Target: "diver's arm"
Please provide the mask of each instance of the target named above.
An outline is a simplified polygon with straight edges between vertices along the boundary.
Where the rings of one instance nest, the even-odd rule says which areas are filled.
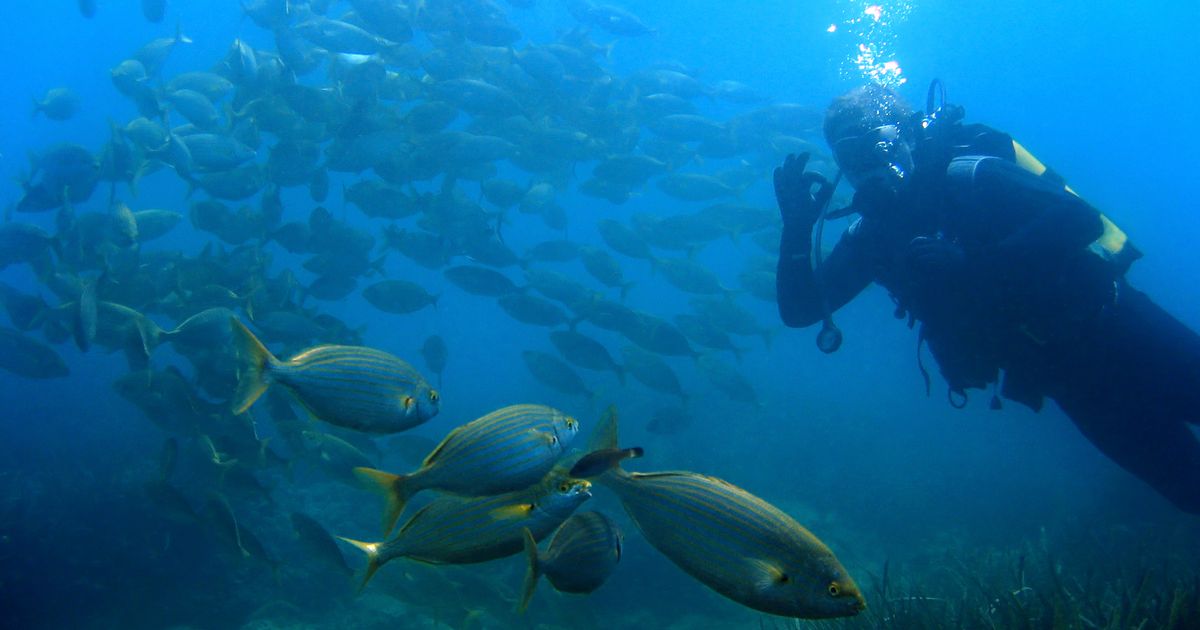
[[[827,305],[830,313],[845,305],[872,281],[873,275],[867,262],[862,244],[849,230],[815,273],[810,260],[811,238],[809,234],[789,234],[789,227],[785,227],[780,249],[780,256],[777,269],[777,298],[780,315],[785,325],[796,328],[806,327],[823,320]]]

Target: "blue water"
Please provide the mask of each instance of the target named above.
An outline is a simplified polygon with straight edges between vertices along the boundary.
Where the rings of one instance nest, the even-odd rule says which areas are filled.
[[[885,561],[906,596],[968,602],[991,599],[949,574],[983,556],[1054,558],[1064,576],[1101,575],[1086,591],[1119,592],[1146,567],[1153,567],[1156,593],[1168,602],[1179,570],[1194,579],[1200,562],[1200,520],[1183,514],[1100,454],[1053,405],[1037,414],[1012,403],[993,413],[981,392],[961,411],[947,405],[938,376],[927,398],[914,359],[915,333],[890,317],[892,305],[883,289],[871,288],[837,315],[847,340],[839,353],[822,356],[813,343],[814,330],[784,330],[773,305],[742,295],[737,301],[776,334],[769,348],[753,336],[735,340],[750,350],[737,368],[755,386],[761,407],[729,401],[686,359],[669,359],[688,393],[692,426],[675,436],[653,436],[643,429],[652,410],[674,400],[634,383],[622,388],[609,373],[584,374],[598,401],[561,394],[536,381],[522,365],[522,350],[554,352],[543,329],[514,322],[490,300],[467,294],[393,251],[386,260],[386,277],[414,281],[440,297],[436,308],[396,317],[371,308],[358,294],[322,309],[365,331],[365,342],[424,366],[417,351],[427,336],[439,333],[450,346],[441,413],[413,433],[439,439],[454,427],[503,405],[533,401],[569,410],[589,428],[609,402],[622,410],[622,441],[646,447],[642,470],[688,469],[723,477],[780,506],[828,544],[874,599]],[[616,516],[626,531],[626,556],[608,584],[587,599],[559,596],[543,583],[526,617],[505,616],[524,570],[519,556],[463,569],[388,565],[360,599],[351,599],[296,546],[286,514],[302,509],[335,533],[356,538],[374,534],[378,505],[374,496],[302,469],[290,480],[276,471],[262,475],[275,501],[233,504],[273,555],[285,562],[279,576],[228,556],[206,527],[172,525],[148,507],[140,487],[155,475],[164,433],[111,390],[111,379],[127,370],[121,355],[78,351],[70,341],[54,347],[70,365],[70,377],[35,381],[0,371],[0,611],[18,627],[428,627],[433,617],[406,598],[414,582],[436,583],[429,571],[445,571],[457,588],[443,590],[446,623],[458,628],[468,610],[486,611],[464,623],[484,627],[756,627],[763,617],[711,593],[657,555],[603,490],[589,506]],[[1131,281],[1191,328],[1200,328],[1200,297],[1192,290],[1200,207],[1194,183],[1200,164],[1191,136],[1197,106],[1192,45],[1200,8],[1194,3],[916,1],[887,35],[907,81],[899,91],[919,107],[930,79],[941,78],[969,118],[1008,131],[1122,227],[1146,254],[1129,273]],[[0,106],[0,204],[16,203],[28,154],[68,140],[98,152],[113,120],[124,123],[138,114],[110,83],[108,71],[150,39],[172,35],[177,23],[196,43],[176,48],[162,76],[210,68],[238,36],[256,48],[271,49],[274,41],[227,0],[171,1],[163,24],[147,24],[134,2],[103,2],[93,20],[81,18],[74,1],[6,5],[0,25],[5,100]],[[846,70],[854,38],[825,29],[859,14],[866,2],[663,0],[625,4],[658,33],[640,38],[593,37],[615,44],[604,67],[618,77],[663,61],[681,64],[706,83],[736,79],[779,102],[798,102],[818,109],[863,79]],[[644,212],[667,215],[703,207],[667,197],[651,183],[619,207],[573,190],[591,165],[579,165],[571,188],[557,197],[569,215],[568,239],[603,247],[594,222]],[[688,298],[640,262],[616,255],[633,287],[625,304],[667,318],[688,310]],[[503,6],[530,43],[546,43],[576,24],[560,3],[541,0],[530,10]],[[137,198],[117,188],[130,207],[187,210],[184,186],[168,167],[142,180]],[[768,255],[743,238],[715,242],[696,257],[733,287],[746,262]],[[57,86],[71,86],[81,97],[81,111],[69,121],[29,120],[29,99]],[[560,236],[533,216],[512,212],[503,237],[516,250]],[[385,224],[342,202],[340,188],[358,177],[335,173],[327,206],[336,217],[379,236]],[[170,235],[145,247],[195,256],[213,238],[185,221]],[[284,191],[285,221],[304,219],[315,203],[299,188]],[[740,198],[750,205],[774,208],[768,169]],[[39,290],[27,265],[0,270],[0,280],[28,291]],[[750,107],[701,99],[701,112],[721,121]],[[274,273],[292,267],[305,283],[313,277],[274,244]],[[895,620],[862,617],[850,627],[905,627]],[[618,358],[623,339],[587,326]],[[105,211],[104,186],[76,212]],[[53,213],[14,216],[53,231]],[[578,264],[553,267],[599,289]],[[687,169],[711,173],[736,162],[712,160]],[[382,438],[383,468],[404,468]],[[943,619],[942,603],[927,603],[926,619]],[[176,360],[165,350],[152,359],[159,368]],[[506,165],[501,173],[523,183],[528,176]],[[195,486],[190,497],[199,509],[207,488]],[[180,435],[182,452],[200,448]],[[830,243],[845,225],[827,226]],[[179,323],[151,313],[164,328]]]

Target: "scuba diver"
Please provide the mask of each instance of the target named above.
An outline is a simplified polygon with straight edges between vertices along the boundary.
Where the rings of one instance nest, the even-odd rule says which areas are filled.
[[[928,392],[930,380],[919,356],[926,343],[948,385],[948,396],[955,407],[965,406],[967,389],[992,387],[991,408],[1000,409],[1000,396],[1040,411],[1046,398],[1053,400],[1099,450],[1186,512],[1200,515],[1200,442],[1187,425],[1200,422],[1200,337],[1129,284],[1123,273],[1140,254],[1116,225],[1080,197],[1008,135],[980,124],[964,124],[962,107],[947,105],[941,83],[931,84],[925,114],[916,113],[892,90],[874,85],[857,88],[834,100],[826,114],[822,131],[841,173],[833,182],[806,167],[809,155],[790,155],[774,174],[775,192],[784,223],[777,274],[778,307],[783,323],[792,328],[824,322],[817,344],[825,353],[835,351],[842,341],[831,315],[874,281],[886,288],[896,305],[895,316],[919,327],[918,361]],[[819,245],[824,219],[858,214],[825,261],[812,261],[814,226]],[[825,213],[835,187],[843,176],[856,190],[850,207]]]

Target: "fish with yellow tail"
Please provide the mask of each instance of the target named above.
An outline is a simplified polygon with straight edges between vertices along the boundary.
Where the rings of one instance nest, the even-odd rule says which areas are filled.
[[[579,431],[579,424],[576,419],[554,408],[535,404],[519,404],[504,407],[454,429],[428,455],[420,468],[410,474],[398,475],[363,467],[355,468],[355,473],[382,492],[387,498],[384,520],[384,535],[389,534],[410,498],[422,490],[433,489],[461,496],[488,496],[521,490],[536,484],[549,473]]]
[[[618,466],[621,458],[609,458],[614,466],[597,481],[612,490],[648,542],[687,573],[720,594],[747,607],[774,615],[811,619],[853,616],[866,608],[865,600],[853,579],[826,545],[784,512],[748,492],[717,478],[686,471],[642,473],[627,473]],[[596,428],[591,447],[595,450],[617,449],[617,413],[611,406]]]
[[[473,564],[518,554],[523,549],[523,530],[528,529],[536,540],[540,540],[555,530],[581,505],[591,496],[589,481],[569,478],[560,468],[549,473],[536,487],[517,492],[487,497],[466,498],[449,495],[440,496],[413,515],[392,540],[385,542],[365,542],[339,537],[344,541],[367,553],[368,563],[361,590],[381,566],[397,558],[406,558],[430,564]]]
[[[590,511],[574,514],[558,529],[545,553],[539,552],[536,541],[528,530],[524,532],[526,556],[529,564],[518,609],[521,613],[526,609],[540,577],[544,575],[554,588],[560,592],[576,594],[590,593],[604,584],[620,560],[622,551],[622,533],[613,521],[602,513]]]
[[[279,360],[235,317],[232,321],[234,342],[240,355],[241,364],[233,408],[235,414],[244,413],[274,382],[282,385],[315,418],[338,426],[370,433],[386,434],[399,432],[420,425],[438,414],[440,403],[440,396],[411,365],[388,353],[362,346],[320,345],[303,351],[287,360]]]

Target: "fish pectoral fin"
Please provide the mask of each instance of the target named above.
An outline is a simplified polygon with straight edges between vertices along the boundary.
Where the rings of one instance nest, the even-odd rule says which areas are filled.
[[[494,519],[498,520],[509,519],[519,519],[528,517],[535,507],[533,503],[525,503],[506,506],[495,509],[490,512],[490,516]]]
[[[747,561],[750,565],[753,577],[753,582],[759,591],[766,591],[788,582],[790,579],[786,572],[776,563],[771,561],[759,559],[751,559]]]

